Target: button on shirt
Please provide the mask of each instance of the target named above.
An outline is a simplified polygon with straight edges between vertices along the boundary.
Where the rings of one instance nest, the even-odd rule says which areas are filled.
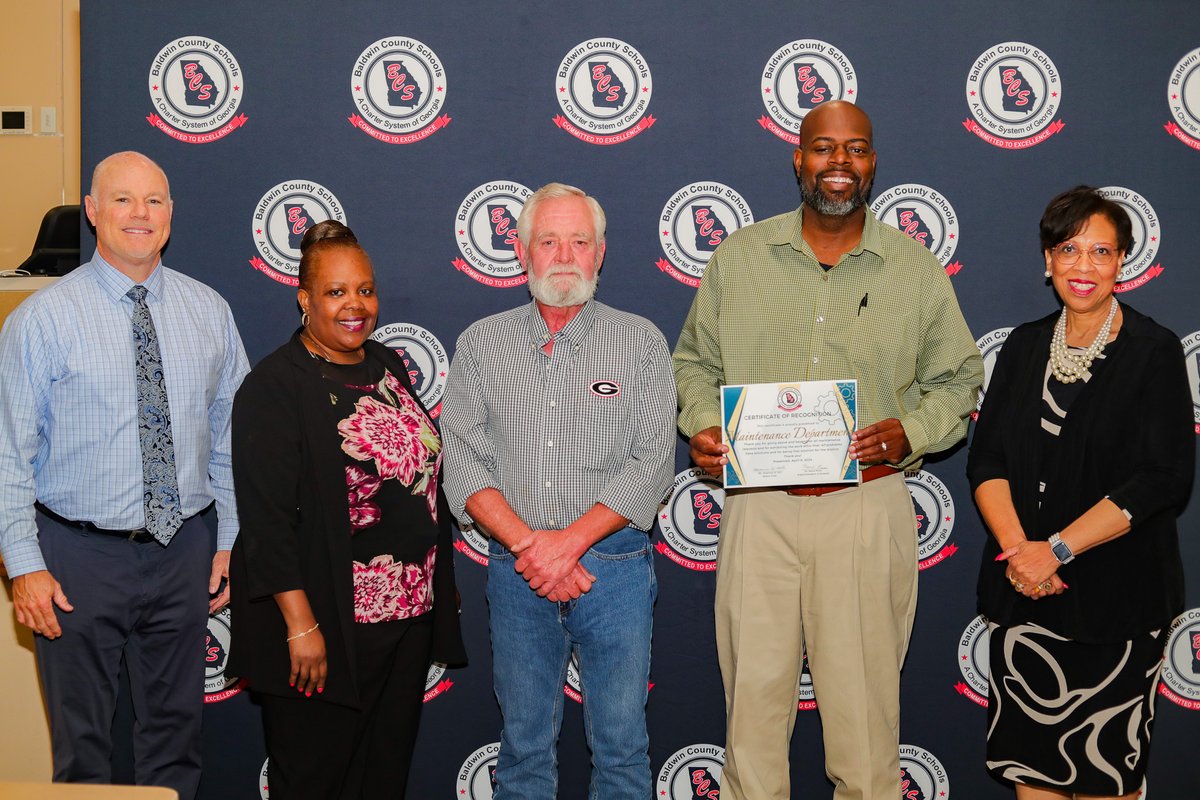
[[[900,466],[916,467],[925,453],[947,449],[966,435],[966,417],[974,408],[983,373],[982,361],[945,271],[927,249],[867,212],[861,241],[826,272],[801,234],[802,209],[743,228],[728,237],[711,257],[673,354],[680,401],[679,427],[687,437],[721,422],[718,386],[804,380],[858,380],[859,428],[893,417],[901,421],[913,452]]]
[[[131,317],[134,303],[125,295],[135,283],[96,254],[93,259],[23,302],[8,318],[0,335],[0,498],[0,552],[12,577],[45,568],[38,545],[33,504],[35,499],[65,518],[120,531],[144,526],[143,486]],[[232,486],[229,421],[233,397],[249,367],[229,306],[214,290],[160,264],[143,283],[161,347],[183,515],[192,516],[217,500],[219,549],[231,548],[238,529]]]
[[[671,480],[676,440],[674,425],[676,399],[668,346],[659,330],[647,320],[590,300],[555,337],[550,355],[542,350],[552,337],[534,303],[478,321],[460,336],[448,379],[441,420],[446,462],[445,491],[453,512],[466,523],[465,501],[483,488],[499,490],[513,510],[532,529],[562,530],[599,502],[629,520],[634,527],[648,531]]]

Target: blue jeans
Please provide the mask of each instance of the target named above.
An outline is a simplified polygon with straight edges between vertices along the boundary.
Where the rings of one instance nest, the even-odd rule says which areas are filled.
[[[504,719],[493,800],[553,800],[557,795],[557,741],[562,721],[565,678],[573,650],[577,655],[582,686],[586,739],[592,754],[591,800],[645,800],[652,796],[645,709],[647,703],[653,606],[657,588],[647,534],[627,527],[605,538],[586,553],[580,562],[598,579],[591,590],[576,600],[556,604],[538,596],[514,568],[515,556],[494,540],[490,541],[487,590],[495,690]]]

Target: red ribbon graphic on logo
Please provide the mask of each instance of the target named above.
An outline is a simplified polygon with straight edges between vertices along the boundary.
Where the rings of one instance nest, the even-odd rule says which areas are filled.
[[[956,274],[963,268],[962,262],[956,261],[945,266],[946,275],[952,276]]]
[[[188,133],[177,130],[156,114],[151,114],[145,118],[151,125],[166,134],[179,141],[190,144],[203,144],[218,140],[245,124],[248,118],[245,114],[239,114],[217,130],[196,134]]]
[[[444,679],[438,683],[424,694],[422,702],[427,703],[439,695],[450,689],[454,685],[452,681],[448,679]]]
[[[782,129],[775,122],[764,115],[757,120],[759,125],[766,130],[768,130],[779,138],[793,145],[799,145],[800,141],[799,135]]]
[[[691,570],[704,572],[716,570],[716,562],[704,562],[692,560],[682,556],[671,549],[663,542],[659,541],[655,546],[656,551],[671,560],[675,563]]]
[[[445,114],[437,118],[428,125],[415,132],[408,134],[390,134],[379,130],[368,123],[359,114],[354,114],[347,118],[350,123],[377,140],[390,144],[408,144],[420,141],[428,137],[447,126],[453,119]]]
[[[587,133],[576,126],[561,115],[556,115],[553,119],[553,123],[558,127],[576,138],[589,144],[604,145],[610,145],[622,143],[631,139],[653,126],[657,120],[651,115],[645,116],[632,127],[620,133],[611,135],[602,135]]]
[[[1162,682],[1160,682],[1158,688],[1158,693],[1171,701],[1184,708],[1195,711],[1200,710],[1200,702],[1190,700],[1179,695],[1173,691]]]
[[[1113,290],[1115,293],[1119,293],[1135,289],[1153,279],[1162,273],[1164,269],[1160,264],[1156,264],[1148,269],[1140,275],[1131,280],[1115,284]]]
[[[1166,132],[1193,149],[1200,150],[1200,139],[1197,139],[1184,132],[1176,123],[1172,122],[1163,125]]]
[[[495,278],[480,272],[472,267],[462,258],[456,257],[451,262],[455,268],[477,281],[486,285],[499,288],[507,288],[525,283],[528,279],[524,274],[508,278]]]
[[[455,541],[452,546],[467,557],[478,564],[484,566],[488,566],[488,557],[480,554],[469,545],[462,541]]]
[[[967,118],[962,124],[966,129],[991,145],[1004,149],[1023,149],[1039,144],[1059,132],[1066,126],[1062,120],[1056,120],[1043,130],[1033,136],[1022,139],[1009,139],[997,136],[985,130],[974,121]]]
[[[246,687],[247,683],[246,679],[238,679],[235,683],[223,690],[209,694],[208,692],[204,696],[204,704],[210,704],[220,702],[240,693]]]
[[[279,272],[266,263],[260,258],[256,256],[249,260],[250,265],[274,280],[289,286],[298,286],[298,277]]]
[[[936,554],[925,560],[919,561],[919,570],[924,570],[938,564],[956,553],[958,549],[955,544],[949,544],[939,550]]]
[[[686,285],[696,288],[700,285],[700,279],[685,273],[680,270],[664,258],[659,258],[655,263],[660,270]]]
[[[957,682],[954,687],[956,691],[965,697],[983,708],[987,708],[989,703],[988,698],[981,696],[963,682]]]

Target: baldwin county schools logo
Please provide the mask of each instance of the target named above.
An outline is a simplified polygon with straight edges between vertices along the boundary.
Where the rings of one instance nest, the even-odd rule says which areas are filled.
[[[1200,710],[1200,608],[1192,608],[1180,615],[1170,627],[1165,652],[1165,658],[1157,692],[1180,706],[1193,711]]]
[[[857,101],[858,88],[856,72],[846,55],[833,45],[819,40],[807,39],[793,41],[778,49],[767,61],[761,79],[761,90],[763,102],[768,113],[758,119],[759,125],[790,144],[798,145],[800,124],[809,111],[831,100]]]
[[[158,113],[151,113],[146,119],[154,127],[176,140],[190,144],[201,144],[219,140],[246,123],[247,116],[237,113],[244,91],[244,77],[235,56],[219,42],[201,36],[185,36],[170,42],[157,53],[151,64],[148,83],[151,100]]]
[[[458,772],[456,782],[456,797],[460,800],[491,800],[496,784],[495,773],[500,744],[499,742],[493,742],[477,749],[464,761]]]
[[[440,404],[445,391],[449,360],[444,347],[436,337],[425,329],[410,323],[391,323],[376,329],[371,338],[395,350],[407,367],[410,380],[422,404],[432,419],[440,415]]]
[[[725,493],[720,481],[699,468],[691,468],[676,475],[670,493],[659,510],[658,521],[662,539],[654,546],[657,551],[680,566],[697,571],[710,572],[715,571],[721,519],[725,502]]]
[[[986,618],[981,615],[974,618],[963,631],[958,643],[958,666],[964,680],[955,684],[955,691],[983,708],[988,706],[989,688],[988,651],[990,638],[990,630]]]
[[[961,262],[951,260],[958,244],[959,228],[956,212],[947,199],[934,189],[920,184],[903,184],[888,189],[872,203],[872,210],[879,220],[896,228],[931,251],[950,276],[962,270]]]
[[[656,778],[654,795],[657,800],[718,800],[720,796],[722,775],[725,758],[724,748],[715,745],[697,743],[679,749],[665,761]]]
[[[438,116],[444,104],[446,95],[446,78],[443,66],[435,52],[418,40],[402,36],[391,36],[380,39],[369,46],[355,60],[350,83],[351,94],[358,112],[347,118],[350,124],[377,140],[390,144],[409,144],[423,140],[449,124],[452,118],[444,114]]]
[[[1185,357],[1189,385],[1192,394],[1195,428],[1195,433],[1200,436],[1200,331],[1196,331],[1186,337],[1182,341]]]
[[[982,355],[984,371],[984,376],[977,405],[977,411],[972,413],[973,419],[978,417],[978,409],[982,407],[985,395],[988,388],[996,360],[1004,342],[1013,329],[1012,327],[1003,327],[991,331],[976,341],[976,345]]]
[[[454,267],[480,283],[495,287],[509,287],[526,283],[526,276],[513,248],[517,241],[517,221],[525,202],[532,193],[525,185],[511,181],[492,181],[476,187],[467,195],[459,206],[454,221],[456,239],[461,256],[451,260]]]
[[[286,180],[272,188],[256,203],[252,218],[252,235],[259,255],[250,259],[251,266],[278,282],[291,286],[297,286],[301,242],[306,231],[315,224],[331,219],[345,224],[346,218],[342,204],[335,195],[323,186],[310,180]]]
[[[258,785],[261,800],[269,800],[268,772],[269,758],[263,762],[259,775]]]
[[[558,103],[563,113],[554,117],[554,124],[576,138],[589,144],[612,145],[627,141],[653,126],[657,119],[646,113],[652,94],[652,76],[646,60],[637,49],[619,39],[597,38],[582,42],[572,48],[562,60],[555,76],[555,91]]]
[[[966,97],[971,117],[962,123],[965,128],[989,144],[1004,149],[1021,149],[1037,145],[1063,129],[1064,121],[1054,118],[1061,103],[1061,75],[1050,57],[1034,46],[1021,42],[1005,42],[993,46],[979,56],[970,69],[966,84]]]
[[[208,618],[204,654],[205,668],[204,703],[216,703],[238,694],[244,686],[244,682],[239,678],[229,675],[226,671],[231,636],[230,609],[226,608]]]
[[[1131,222],[1133,240],[1125,259],[1113,290],[1118,293],[1137,288],[1161,274],[1164,269],[1160,264],[1154,264],[1161,242],[1160,222],[1156,212],[1146,199],[1136,192],[1121,186],[1109,186],[1098,189],[1098,193],[1121,206],[1126,212]]]
[[[939,563],[957,552],[957,545],[946,543],[953,529],[954,505],[952,496],[941,480],[933,474],[924,470],[905,472],[905,481],[913,502],[917,528],[919,569],[924,570]]]
[[[1164,125],[1164,129],[1171,135],[1193,149],[1200,150],[1200,48],[1196,48],[1185,55],[1171,71],[1167,89],[1169,107],[1174,120]]]
[[[900,800],[949,800],[949,783],[946,770],[939,760],[928,751],[914,745],[900,744],[901,785]]]
[[[447,665],[435,662],[431,664],[427,673],[423,702],[427,703],[447,691],[454,685],[452,680],[447,679],[443,679]]]
[[[656,265],[661,271],[681,282],[694,288],[698,286],[709,259],[718,246],[735,230],[753,223],[754,219],[749,206],[739,194],[728,186],[714,182],[696,182],[678,190],[664,206],[659,219],[661,245],[666,257],[657,259]]]

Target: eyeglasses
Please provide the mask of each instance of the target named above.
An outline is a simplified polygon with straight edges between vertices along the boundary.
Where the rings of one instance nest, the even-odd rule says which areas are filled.
[[[1091,264],[1097,267],[1108,267],[1115,263],[1117,256],[1116,251],[1110,246],[1102,244],[1097,244],[1085,250],[1070,241],[1057,244],[1051,251],[1059,263],[1067,267],[1073,266],[1079,262],[1082,256],[1086,253]]]

